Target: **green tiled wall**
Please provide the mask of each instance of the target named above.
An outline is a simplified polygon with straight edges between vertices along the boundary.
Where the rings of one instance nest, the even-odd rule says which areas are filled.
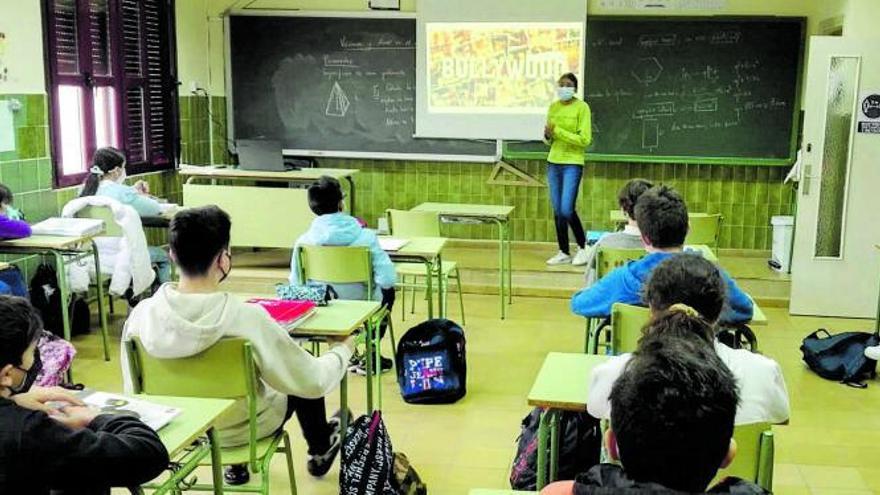
[[[782,183],[788,168],[679,164],[591,163],[586,166],[577,209],[587,230],[607,230],[613,228],[609,220],[609,210],[617,208],[616,194],[629,178],[642,177],[674,186],[681,192],[694,212],[723,213],[724,219],[720,241],[721,248],[769,249],[771,245],[770,216],[792,214],[794,201],[793,189]],[[492,165],[468,163],[322,159],[319,166],[361,169],[355,179],[357,190],[357,213],[373,226],[387,208],[410,208],[424,201],[508,204],[516,206],[512,224],[512,239],[528,241],[555,241],[555,232],[546,188],[487,185]],[[211,160],[205,142],[208,137],[208,126],[213,125],[214,163],[230,163],[225,148],[226,142],[225,97],[211,97],[211,117],[207,114],[208,97],[181,97],[184,163],[205,164]],[[454,237],[478,239],[493,238],[497,235],[491,226],[473,225],[446,225],[445,234]],[[544,181],[545,163],[533,161],[513,161],[518,168]]]

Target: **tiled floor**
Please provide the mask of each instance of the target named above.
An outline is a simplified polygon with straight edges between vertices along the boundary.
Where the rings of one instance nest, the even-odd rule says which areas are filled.
[[[383,381],[384,415],[395,449],[406,453],[427,484],[431,494],[464,494],[472,487],[505,487],[521,419],[529,411],[524,399],[544,357],[548,351],[578,351],[582,337],[583,321],[569,314],[567,301],[559,299],[516,298],[508,321],[497,319],[497,296],[467,294],[466,298],[468,350],[468,395],[456,404],[440,406],[419,406],[402,403],[393,377],[386,375]],[[880,382],[862,391],[820,379],[803,368],[798,347],[803,336],[821,326],[833,331],[870,329],[873,322],[790,317],[785,309],[767,308],[770,326],[756,328],[762,350],[782,364],[791,395],[793,411],[791,425],[777,427],[775,492],[781,494],[868,494],[880,489]],[[100,360],[99,341],[95,335],[75,340],[80,353],[76,363],[76,380],[98,388],[120,390],[120,376],[117,344],[110,364]],[[299,494],[338,494],[336,467],[323,479],[314,479],[305,472],[304,446],[295,420],[287,426],[296,440],[295,457]],[[357,413],[363,413],[364,379],[354,376],[350,381],[350,402]],[[279,457],[272,470],[272,493],[288,493],[283,460]],[[400,310],[394,312],[398,336],[415,322],[424,318],[424,314],[408,315],[406,322],[400,321]],[[328,399],[328,409],[334,410],[339,398],[335,394]],[[117,341],[122,318],[116,318],[113,341]]]

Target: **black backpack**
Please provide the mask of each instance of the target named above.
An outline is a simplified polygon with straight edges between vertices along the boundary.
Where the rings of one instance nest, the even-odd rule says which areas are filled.
[[[444,319],[432,319],[424,322],[408,330],[398,344],[396,358],[397,381],[404,401],[410,403],[435,404],[456,402],[466,394],[466,344],[464,330],[453,321]]]
[[[45,329],[58,336],[64,338],[61,304],[61,295],[58,284],[56,271],[51,265],[44,263],[39,265],[30,283],[30,293],[31,303],[40,313]],[[79,295],[73,295],[68,307],[70,322],[71,336],[88,334],[90,326],[90,313],[88,303]]]
[[[559,421],[559,459],[557,479],[573,479],[579,474],[586,471],[600,462],[600,455],[602,434],[599,420],[586,413],[562,412]],[[536,491],[536,481],[538,442],[537,434],[540,417],[543,409],[535,408],[523,419],[521,433],[518,439],[517,450],[509,479],[511,487],[515,490]],[[549,445],[546,458],[549,462]]]
[[[864,351],[866,347],[879,345],[880,337],[877,333],[857,332],[845,332],[832,335],[825,329],[819,329],[803,339],[801,347],[804,363],[821,377],[859,388],[865,388],[864,379],[875,377],[877,362],[864,356]],[[819,336],[824,333],[824,337]]]
[[[396,491],[393,485],[393,473],[394,463],[393,450],[389,436],[381,417],[381,412],[377,410],[371,416],[363,415],[348,426],[340,452],[339,494],[344,495],[395,495]]]

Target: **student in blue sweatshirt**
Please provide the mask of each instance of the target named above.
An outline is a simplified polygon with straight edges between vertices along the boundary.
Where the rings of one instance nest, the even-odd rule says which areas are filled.
[[[298,258],[299,248],[304,245],[331,246],[364,246],[369,248],[373,272],[373,294],[367,294],[365,283],[331,284],[340,299],[380,301],[390,312],[395,299],[396,270],[389,256],[380,246],[375,232],[363,227],[356,218],[344,212],[344,196],[339,181],[331,177],[325,176],[308,188],[309,207],[318,217],[314,219],[308,230],[296,240],[292,255],[289,282],[295,285],[310,282],[301,279]],[[356,355],[349,370],[360,375],[366,374],[365,357]],[[389,371],[392,367],[392,359],[381,357],[381,372]],[[380,339],[384,334],[387,326],[384,321],[380,328]]]
[[[654,268],[665,259],[682,253],[684,242],[688,232],[688,212],[684,201],[676,191],[666,186],[656,186],[640,196],[635,209],[636,220],[648,255],[614,270],[590,287],[577,292],[572,298],[571,308],[574,313],[589,318],[610,316],[612,305],[617,302],[635,305],[643,305],[642,288]],[[720,323],[739,323],[751,320],[753,312],[753,303],[726,272],[720,270],[727,286],[727,300],[720,319]]]

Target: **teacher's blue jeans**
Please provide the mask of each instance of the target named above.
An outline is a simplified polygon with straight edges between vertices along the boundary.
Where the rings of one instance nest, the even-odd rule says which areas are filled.
[[[560,165],[549,163],[547,170],[547,179],[551,203],[554,211],[556,232],[559,249],[562,253],[570,254],[568,231],[570,225],[576,242],[580,248],[584,248],[586,244],[584,229],[576,212],[575,207],[579,186],[583,171],[583,166],[577,165]]]

